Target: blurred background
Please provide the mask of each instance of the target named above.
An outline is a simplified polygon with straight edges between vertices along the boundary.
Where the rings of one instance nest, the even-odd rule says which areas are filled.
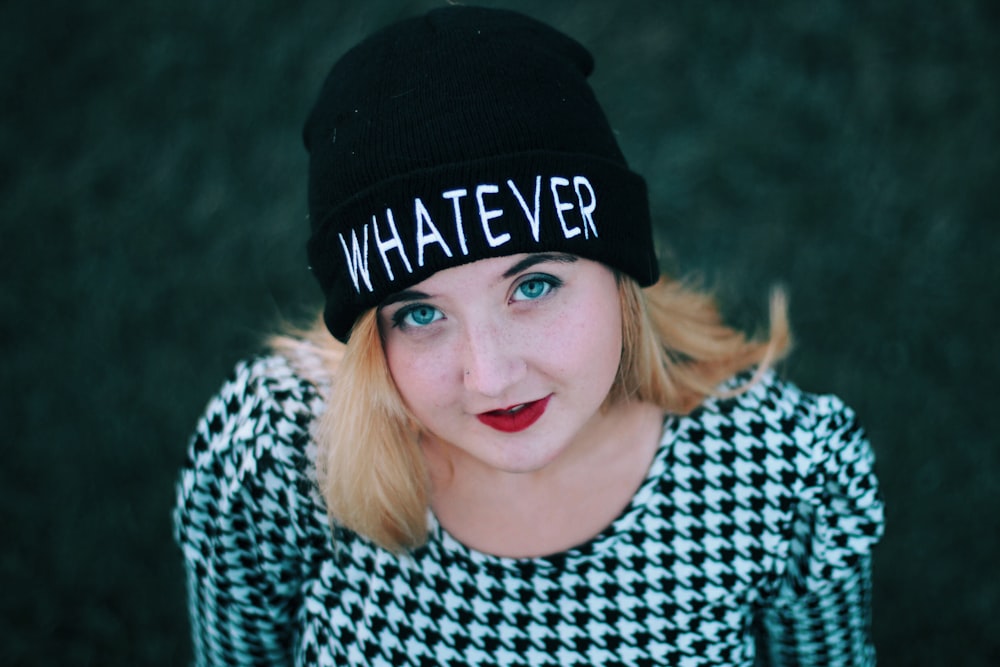
[[[443,0],[162,1],[42,0],[0,6],[0,382],[3,389],[0,481],[0,665],[182,665],[190,653],[180,560],[169,531],[174,482],[194,421],[233,364],[284,323],[310,317],[320,301],[305,263],[305,157],[299,129],[314,95],[332,61],[360,37],[390,21],[442,4]],[[513,0],[478,4],[514,8],[555,24],[591,48],[598,62],[593,81],[633,168],[647,176],[665,266],[714,288],[734,324],[759,326],[771,286],[787,286],[798,345],[784,372],[807,389],[838,393],[857,409],[873,440],[888,508],[886,537],[876,552],[874,630],[883,665],[1000,665],[1000,463],[995,412],[999,375],[994,340],[1000,317],[1000,167],[1000,5],[990,2],[780,0],[772,3]]]

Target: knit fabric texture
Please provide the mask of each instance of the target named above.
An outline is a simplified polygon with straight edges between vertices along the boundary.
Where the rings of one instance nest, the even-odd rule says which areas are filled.
[[[290,665],[676,665],[684,667],[774,665],[873,665],[875,656],[870,638],[870,550],[881,534],[883,515],[869,442],[851,410],[835,397],[810,395],[770,374],[738,398],[709,400],[689,416],[666,418],[660,447],[645,480],[624,512],[600,534],[578,547],[548,557],[520,559],[494,557],[462,546],[434,521],[427,545],[401,556],[384,551],[357,534],[330,525],[315,483],[310,425],[323,408],[327,383],[306,381],[284,357],[263,357],[241,364],[209,405],[197,428],[178,487],[174,534],[185,555],[196,665],[245,664]]]
[[[359,315],[393,293],[417,283],[439,270],[485,258],[525,252],[560,251],[599,261],[630,275],[645,287],[658,278],[645,181],[629,169],[609,124],[587,81],[595,63],[584,46],[545,24],[511,11],[449,5],[390,26],[350,49],[331,69],[305,125],[304,138],[309,155],[310,266],[326,297],[325,320],[333,335],[343,341]]]

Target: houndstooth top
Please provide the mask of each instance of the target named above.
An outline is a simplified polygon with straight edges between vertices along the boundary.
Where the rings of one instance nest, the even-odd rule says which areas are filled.
[[[269,356],[241,363],[208,407],[196,430],[178,486],[174,531],[186,563],[196,665],[736,665],[869,665],[875,662],[870,637],[870,550],[881,534],[883,513],[869,444],[853,413],[835,397],[810,395],[771,374],[738,398],[708,400],[690,416],[666,418],[661,445],[645,480],[624,512],[599,535],[572,550],[546,557],[513,560],[477,552],[457,542],[432,519],[427,545],[398,556],[341,527],[332,528],[315,484],[310,424],[324,404],[325,385],[308,382],[281,356]]]

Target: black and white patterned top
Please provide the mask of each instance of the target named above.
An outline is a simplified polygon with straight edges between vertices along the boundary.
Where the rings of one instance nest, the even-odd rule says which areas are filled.
[[[835,397],[810,395],[770,373],[742,397],[709,400],[690,416],[666,418],[660,448],[644,482],[622,515],[591,541],[554,556],[525,559],[495,557],[464,547],[432,521],[427,545],[397,556],[342,528],[332,529],[315,485],[310,424],[324,406],[320,388],[299,376],[286,359],[274,355],[240,364],[200,420],[179,485],[174,527],[186,561],[196,665],[671,665],[873,665],[870,635],[870,550],[881,534],[883,515],[870,446],[852,412]]]

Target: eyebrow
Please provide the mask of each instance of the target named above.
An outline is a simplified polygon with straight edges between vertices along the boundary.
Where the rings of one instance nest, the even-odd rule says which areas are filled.
[[[393,304],[406,301],[415,301],[430,298],[427,293],[416,290],[412,290],[406,289],[389,295],[379,304],[378,308],[380,309]]]
[[[531,267],[541,263],[550,262],[556,262],[569,263],[576,262],[578,258],[574,255],[566,253],[539,253],[528,256],[517,262],[506,271],[502,276],[505,279],[510,278],[519,273]]]

